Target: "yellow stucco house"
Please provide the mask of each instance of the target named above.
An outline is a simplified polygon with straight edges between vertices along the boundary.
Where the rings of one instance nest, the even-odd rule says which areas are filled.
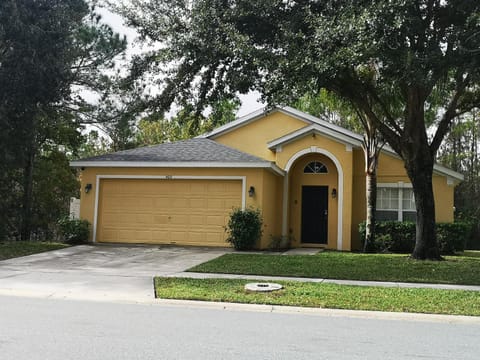
[[[289,237],[293,247],[325,247],[330,249],[349,250],[359,249],[358,224],[365,220],[365,185],[364,156],[361,146],[362,136],[292,108],[280,107],[269,111],[259,110],[194,139],[135,149],[74,161],[70,164],[81,170],[81,189],[80,216],[92,224],[91,241],[97,242],[167,244],[213,246],[227,246],[224,228],[233,207],[252,207],[261,209],[264,222],[263,236],[257,247],[266,249],[275,237]],[[390,148],[385,147],[380,155],[378,173],[378,215],[380,219],[404,220],[416,218],[412,189],[401,160]],[[437,222],[453,222],[454,186],[463,179],[463,175],[436,164],[433,179]]]

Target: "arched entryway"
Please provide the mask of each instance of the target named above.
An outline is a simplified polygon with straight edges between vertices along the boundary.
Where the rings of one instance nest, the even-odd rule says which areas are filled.
[[[311,148],[300,151],[291,158],[287,164],[286,169],[287,173],[285,183],[284,219],[288,225],[284,228],[284,234],[290,236],[293,246],[323,246],[338,249],[342,249],[342,219],[343,197],[343,173],[340,164],[334,155],[325,150],[317,148]]]

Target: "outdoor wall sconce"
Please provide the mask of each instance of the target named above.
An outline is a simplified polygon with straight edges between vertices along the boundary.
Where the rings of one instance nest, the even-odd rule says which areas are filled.
[[[337,189],[335,188],[333,188],[331,192],[331,195],[334,200],[337,196]]]
[[[87,183],[85,187],[85,193],[86,193],[88,194],[92,188],[92,184],[91,183]]]
[[[249,197],[253,197],[255,194],[255,188],[252,186],[251,185],[248,191]]]

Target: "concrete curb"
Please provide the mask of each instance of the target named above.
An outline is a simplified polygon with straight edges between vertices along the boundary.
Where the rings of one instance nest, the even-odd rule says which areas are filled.
[[[458,324],[469,324],[480,325],[480,317],[468,316],[412,313],[371,311],[316,308],[272,305],[219,302],[187,300],[163,299],[148,298],[142,299],[131,297],[104,296],[100,297],[96,294],[92,294],[74,295],[66,293],[52,293],[33,291],[26,291],[0,289],[0,296],[21,297],[36,298],[63,301],[76,301],[109,302],[138,305],[158,305],[170,307],[186,307],[194,309],[207,309],[225,311],[242,311],[285,314],[310,316],[329,317],[342,317],[399,321],[428,322]]]
[[[389,312],[354,310],[332,309],[288,306],[237,303],[217,302],[186,300],[160,299],[156,299],[156,303],[166,306],[176,306],[198,308],[203,308],[232,311],[243,311],[264,312],[288,314],[297,314],[336,317],[349,317],[405,321],[419,321],[449,323],[480,324],[480,317],[453,315],[426,314],[416,313]]]

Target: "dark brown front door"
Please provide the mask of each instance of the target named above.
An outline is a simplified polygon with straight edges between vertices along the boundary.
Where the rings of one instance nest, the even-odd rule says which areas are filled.
[[[302,243],[327,244],[328,224],[328,186],[302,186],[302,210],[301,239]]]

